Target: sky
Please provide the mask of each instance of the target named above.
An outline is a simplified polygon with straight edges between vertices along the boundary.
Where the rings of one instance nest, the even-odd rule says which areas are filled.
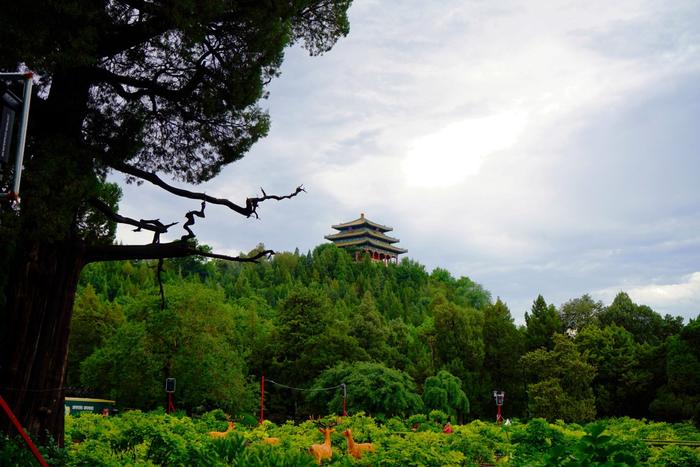
[[[324,242],[331,225],[355,219],[363,212],[372,221],[391,226],[409,258],[425,265],[428,271],[441,266],[457,277],[467,276],[507,303],[516,322],[522,323],[538,293],[555,306],[587,293],[608,305],[620,290],[657,311],[694,319],[700,312],[700,32],[700,4],[696,1],[605,1],[411,0],[356,0],[349,12],[351,31],[329,53],[314,58],[297,46],[287,50],[281,76],[269,85],[270,97],[260,104],[271,113],[272,130],[248,155],[196,190],[242,202],[263,187],[267,193],[287,194],[303,183],[308,192],[289,201],[263,203],[259,220],[245,219],[219,206],[210,206],[194,228],[200,241],[227,255],[250,250],[260,243],[277,251],[309,250]],[[147,185],[125,185],[120,212],[131,217],[179,220],[199,203],[176,198]],[[150,237],[121,227],[117,236],[123,243],[148,243]],[[174,239],[183,233],[172,229]]]

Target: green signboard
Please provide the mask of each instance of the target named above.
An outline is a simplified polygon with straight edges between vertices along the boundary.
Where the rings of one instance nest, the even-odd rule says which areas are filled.
[[[111,414],[115,406],[115,401],[111,400],[88,398],[65,397],[65,414],[76,415],[87,412],[92,413],[107,414]]]

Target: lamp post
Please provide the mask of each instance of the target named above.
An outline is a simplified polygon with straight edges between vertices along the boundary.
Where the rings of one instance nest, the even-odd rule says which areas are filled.
[[[495,401],[497,405],[497,411],[496,420],[499,424],[503,422],[503,418],[501,412],[501,408],[503,404],[505,393],[504,391],[500,391],[494,390],[493,392],[493,396]]]
[[[169,415],[170,414],[175,411],[175,408],[173,400],[173,393],[175,392],[176,382],[176,378],[166,378],[165,390],[168,396],[168,403],[166,411]]]

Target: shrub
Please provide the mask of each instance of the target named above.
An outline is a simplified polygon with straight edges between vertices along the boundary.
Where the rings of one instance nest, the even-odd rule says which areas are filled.
[[[672,467],[694,467],[700,465],[700,449],[695,449],[684,446],[666,446],[665,448],[649,459],[649,463],[653,465],[662,465]]]

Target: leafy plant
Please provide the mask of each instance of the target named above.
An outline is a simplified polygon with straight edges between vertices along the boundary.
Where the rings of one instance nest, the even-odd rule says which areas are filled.
[[[585,434],[576,444],[569,448],[563,445],[555,445],[549,450],[546,465],[567,466],[631,466],[640,465],[638,456],[623,445],[614,442],[612,437],[604,434],[605,428],[605,423],[595,423],[588,426]]]

